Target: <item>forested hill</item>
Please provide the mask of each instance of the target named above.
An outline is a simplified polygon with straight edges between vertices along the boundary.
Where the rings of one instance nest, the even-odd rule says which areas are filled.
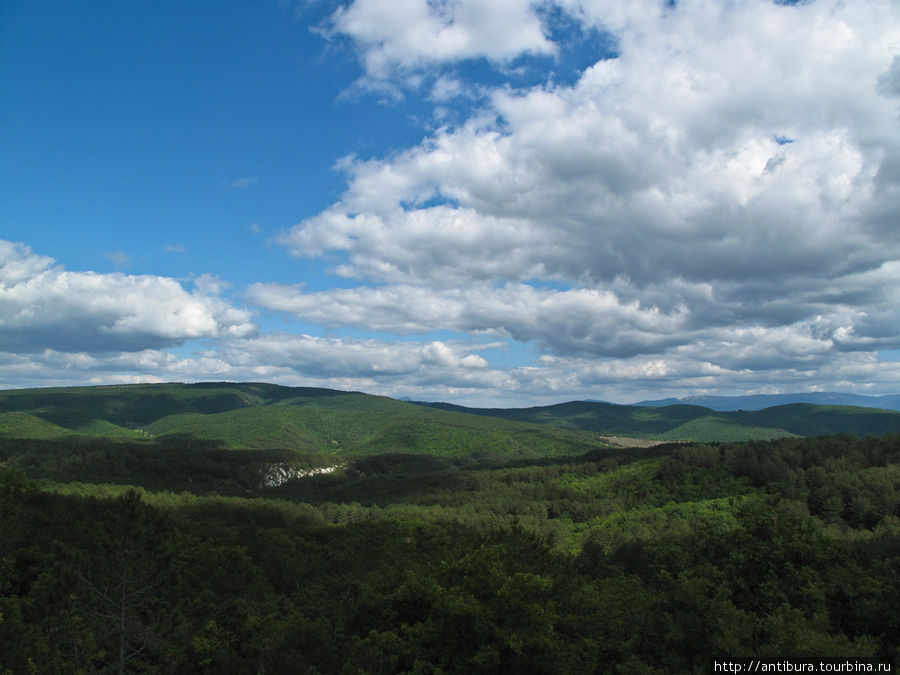
[[[132,441],[176,438],[216,442],[228,448],[261,449],[281,448],[314,453],[364,453],[392,451],[463,455],[476,446],[486,451],[530,455],[577,454],[604,442],[596,435],[633,437],[663,441],[728,441],[848,433],[859,436],[900,432],[900,412],[848,406],[795,404],[750,411],[716,411],[700,406],[683,404],[658,407],[632,406],[580,401],[530,408],[470,408],[443,403],[411,403],[362,393],[257,383],[200,383],[103,386],[0,391],[0,437],[59,438],[75,435]]]
[[[108,386],[0,391],[0,438],[53,439],[103,439],[134,443],[202,442],[229,449],[264,450],[279,449],[319,456],[322,464],[347,455],[398,452],[461,456],[476,452],[501,456],[536,457],[580,454],[609,444],[591,432],[429,409],[384,397],[325,389],[288,387],[256,383],[203,383]]]
[[[643,401],[633,404],[638,406],[655,407],[684,404],[701,406],[720,411],[749,410],[761,410],[769,407],[799,403],[806,403],[822,405],[839,405],[900,411],[900,395],[887,395],[875,396],[830,392],[807,392],[790,394],[763,394],[736,396],[693,395],[681,398],[669,398]]]
[[[715,411],[701,406],[680,404],[656,407],[619,405],[601,402],[574,401],[555,405],[525,408],[470,408],[446,403],[418,402],[425,407],[525,422],[544,424],[564,428],[589,430],[606,435],[634,436],[667,440],[726,441],[775,438],[789,436],[807,436],[848,433],[858,436],[900,432],[900,412],[850,406],[799,404],[777,406],[755,411]]]

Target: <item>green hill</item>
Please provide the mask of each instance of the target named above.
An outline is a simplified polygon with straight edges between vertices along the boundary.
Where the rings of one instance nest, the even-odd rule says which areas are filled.
[[[312,452],[348,455],[393,452],[454,456],[471,455],[499,455],[513,457],[541,457],[579,454],[609,445],[596,434],[575,428],[571,429],[429,409],[384,397],[325,389],[285,387],[265,384],[200,383],[23,390],[0,392],[0,409],[12,414],[27,415],[33,420],[30,428],[18,423],[21,437],[40,438],[75,434],[125,440],[183,441],[192,440],[215,442],[222,447],[236,449],[286,449],[304,453]],[[46,425],[46,431],[38,432],[39,425]]]
[[[529,422],[575,429],[582,429],[604,434],[649,437],[657,437],[680,425],[711,413],[709,409],[697,406],[677,405],[660,408],[639,407],[596,402],[575,401],[552,405],[517,409],[485,408],[470,408],[443,403],[419,403],[426,407],[525,422]]]
[[[189,413],[211,414],[249,407],[268,405],[290,398],[299,401],[306,401],[318,398],[339,398],[350,393],[323,389],[285,387],[259,383],[207,383],[187,384],[172,383],[31,389],[4,391],[0,392],[0,410],[28,412],[60,426],[73,429],[101,420],[127,428],[139,428],[170,415]]]
[[[72,434],[71,430],[59,426],[31,414],[23,412],[0,412],[0,437],[33,438],[37,439],[56,438],[68,436]]]
[[[748,424],[742,424],[735,420],[720,417],[716,414],[696,418],[670,430],[663,434],[663,438],[670,440],[682,440],[689,439],[693,441],[708,442],[726,442],[746,440],[767,440],[798,435],[781,429],[764,426],[752,426]]]
[[[596,402],[577,401],[553,405],[520,409],[470,408],[442,403],[418,403],[426,407],[574,429],[584,429],[607,435],[619,435],[668,440],[701,441],[728,441],[778,438],[792,435],[807,436],[847,433],[859,436],[900,432],[900,412],[849,406],[794,404],[769,408],[757,411],[714,411],[708,408],[683,404],[657,407],[627,406]]]
[[[110,439],[133,440],[145,440],[149,437],[145,432],[121,427],[104,420],[95,419],[74,429],[60,426],[38,416],[27,412],[0,412],[0,437],[38,439],[47,439],[88,437]]]
[[[469,408],[442,403],[414,404],[362,393],[255,383],[173,383],[0,391],[0,414],[4,415],[0,436],[28,438],[52,438],[70,435],[141,442],[160,439],[203,440],[231,449],[284,449],[298,452],[352,455],[392,452],[425,454],[437,456],[490,455],[509,457],[541,457],[574,455],[608,445],[602,437],[615,436],[671,441],[711,441],[762,440],[794,435],[805,436],[840,433],[860,435],[900,432],[900,412],[842,406],[795,404],[755,411],[717,412],[704,407],[688,405],[644,407],[580,401],[523,409]]]
[[[747,413],[728,413],[734,419],[751,424],[769,427],[779,427],[801,436],[825,435],[839,433],[848,433],[858,436],[873,434],[882,435],[900,431],[900,413],[886,410],[848,406],[805,404],[790,404]]]
[[[577,454],[606,445],[598,436],[586,432],[421,408],[397,401],[361,394],[352,394],[347,396],[300,401],[295,398],[272,405],[204,415],[193,413],[168,416],[145,427],[145,431],[159,438],[182,437],[221,441],[233,448],[289,448],[298,450],[358,454],[389,452],[407,452],[437,455],[496,454],[531,456],[547,456]]]

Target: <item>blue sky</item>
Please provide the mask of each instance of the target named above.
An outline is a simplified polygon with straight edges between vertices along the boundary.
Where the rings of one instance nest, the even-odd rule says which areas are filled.
[[[482,405],[527,405],[582,398],[627,402],[664,396],[838,390],[877,394],[900,391],[900,9],[890,0],[846,4],[833,0],[784,5],[766,1],[466,0],[317,0],[203,3],[11,2],[0,4],[0,388],[161,381],[256,380]]]

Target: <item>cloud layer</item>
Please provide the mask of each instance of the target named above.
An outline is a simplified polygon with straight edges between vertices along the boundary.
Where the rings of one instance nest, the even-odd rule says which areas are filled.
[[[337,10],[331,18],[329,32],[350,37],[360,51],[366,75],[381,80],[448,61],[457,61],[481,57],[496,61],[509,61],[523,53],[554,54],[555,46],[545,35],[540,18],[535,13],[532,0],[495,0],[488,3],[477,0],[357,0]]]
[[[67,371],[92,379],[256,379],[489,404],[538,402],[585,397],[624,401],[713,391],[723,393],[837,389],[878,393],[898,390],[900,363],[880,360],[879,352],[900,349],[900,5],[889,0],[803,2],[660,0],[351,1],[335,11],[321,31],[352,46],[360,60],[361,85],[439,105],[465,98],[454,116],[435,106],[432,129],[420,143],[384,156],[340,158],[347,189],[332,205],[280,233],[273,241],[298,260],[323,260],[340,282],[328,290],[307,290],[303,283],[256,282],[241,290],[247,306],[304,321],[303,334],[258,331],[251,311],[224,298],[221,281],[203,276],[190,291],[174,278],[68,271],[23,246],[0,242],[0,367],[28,382],[63,380]],[[608,36],[615,49],[588,55],[577,79],[556,79],[553,71],[571,49],[549,24],[562,16],[583,35]],[[175,355],[170,349],[191,339],[211,340],[193,356]],[[494,79],[466,80],[479,66],[492,72]],[[246,189],[255,179],[238,177],[231,186]]]
[[[133,351],[177,345],[188,339],[251,335],[256,330],[249,313],[208,292],[211,284],[209,279],[201,279],[195,292],[189,293],[174,279],[148,275],[100,274],[92,272],[70,272],[54,264],[53,259],[35,254],[26,246],[0,240],[0,350],[23,353],[45,351],[101,353],[119,351]]]
[[[305,294],[300,286],[256,285],[248,290],[253,302],[326,326],[351,326],[403,333],[445,330],[511,337],[558,358],[655,359],[673,373],[693,362],[711,374],[747,370],[774,375],[784,368],[824,368],[847,352],[900,348],[900,128],[898,120],[900,9],[890,2],[776,4],[768,2],[572,2],[555,3],[585,28],[613,32],[620,55],[595,62],[571,87],[550,83],[520,91],[506,86],[490,91],[486,106],[457,127],[443,127],[420,144],[388,158],[343,161],[349,184],[343,197],[327,210],[283,232],[277,241],[298,258],[340,257],[332,272],[360,283],[358,287]],[[411,45],[434,29],[415,26],[402,45],[387,36],[397,15],[383,7],[382,25],[373,15],[369,39],[339,20],[336,27],[357,41],[370,74],[382,76],[393,66],[409,71],[430,65]],[[474,49],[431,53],[431,61],[451,62],[464,58],[509,59],[509,55]],[[340,18],[375,6],[357,1]],[[536,19],[535,8],[515,5]]]

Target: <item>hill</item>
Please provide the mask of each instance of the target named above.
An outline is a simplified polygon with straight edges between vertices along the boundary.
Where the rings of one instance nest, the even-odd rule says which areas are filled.
[[[304,400],[345,396],[350,393],[323,389],[282,387],[277,385],[254,383],[206,383],[188,384],[172,383],[29,389],[0,391],[0,410],[28,412],[60,426],[75,429],[98,420],[128,428],[138,428],[173,414],[195,413],[204,414],[224,412],[241,408],[273,404],[289,398]]]
[[[799,403],[754,410],[720,411],[697,405],[631,406],[601,402],[579,401],[528,408],[470,408],[451,404],[407,402],[363,393],[259,383],[148,384],[0,391],[0,437],[49,438],[69,435],[130,441],[197,440],[213,442],[230,449],[281,449],[338,456],[392,452],[404,452],[445,456],[486,455],[530,457],[572,455],[608,445],[612,436],[662,441],[720,442],[840,433],[859,435],[900,432],[900,412],[860,407]]]
[[[35,438],[39,439],[64,437],[71,434],[71,430],[59,426],[31,414],[23,412],[0,412],[0,437],[27,438]]]
[[[699,395],[643,401],[632,405],[643,407],[659,407],[683,404],[702,406],[718,411],[759,410],[771,407],[799,403],[806,403],[824,405],[837,405],[861,407],[900,411],[900,395],[869,396],[853,394],[829,392],[809,392],[807,393],[734,396],[719,396]]]
[[[721,442],[756,439],[762,440],[793,436],[809,436],[826,434],[847,433],[859,436],[900,432],[900,412],[857,407],[804,404],[771,407],[758,411],[716,411],[700,406],[682,404],[658,407],[628,406],[597,402],[576,401],[556,405],[510,409],[488,408],[468,408],[445,403],[418,403],[423,406],[471,414],[556,426],[564,428],[589,430],[605,435],[621,435],[666,440]]]
[[[527,457],[573,455],[609,445],[596,435],[576,428],[568,429],[425,408],[384,397],[325,389],[288,387],[267,384],[199,383],[18,390],[0,392],[0,411],[11,420],[0,428],[0,435],[34,438],[88,436],[137,441],[207,441],[229,449],[281,449],[338,456],[387,452],[401,452],[458,456],[471,454]]]

